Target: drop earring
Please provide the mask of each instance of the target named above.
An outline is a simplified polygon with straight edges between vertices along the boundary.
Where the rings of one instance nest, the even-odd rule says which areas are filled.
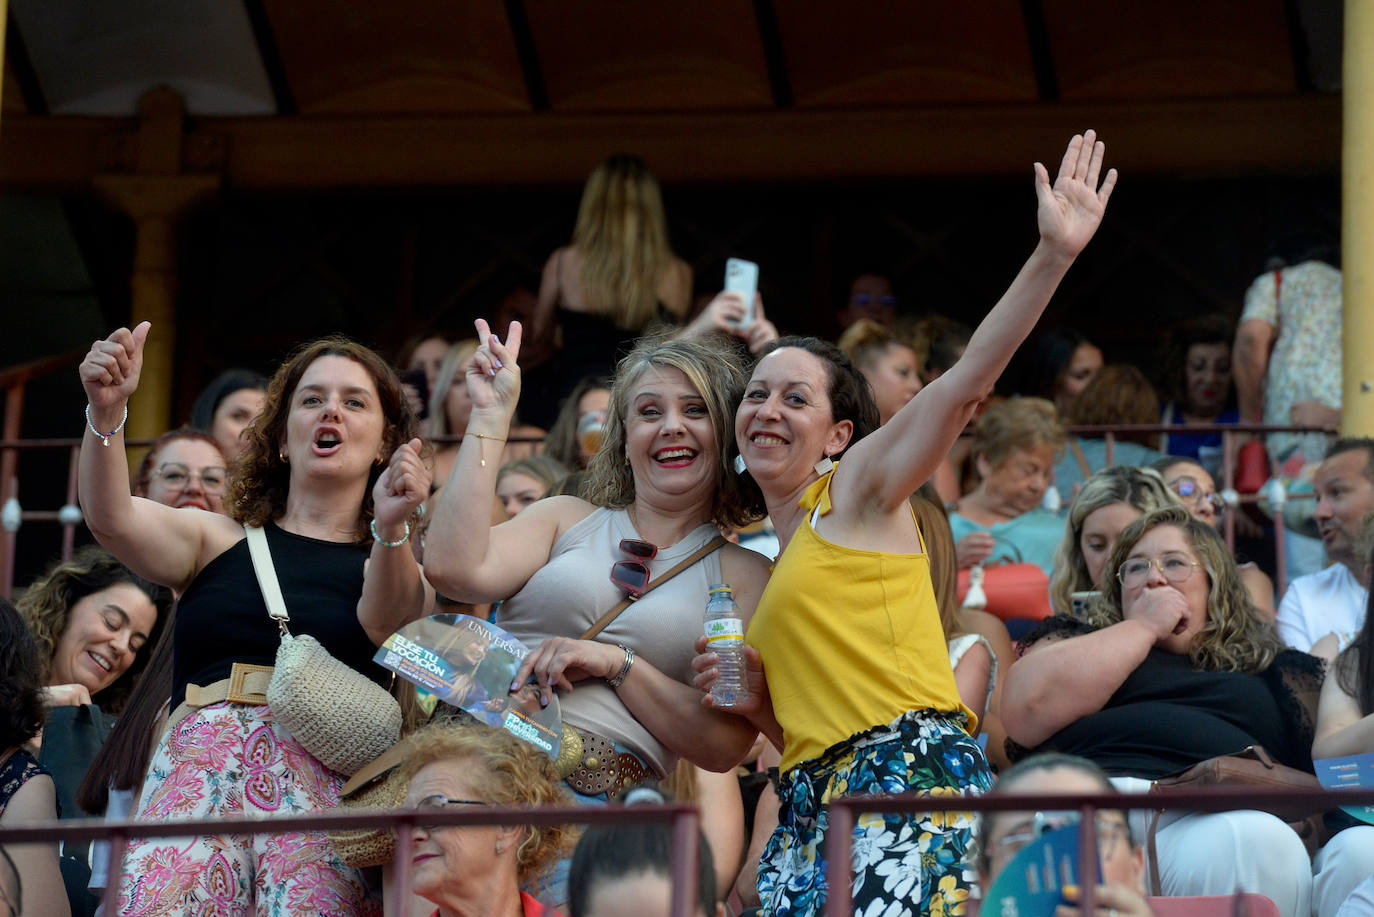
[[[821,460],[816,463],[813,467],[818,476],[823,476],[833,470],[834,466],[834,462],[829,455],[825,455]]]
[[[283,449],[279,449],[279,460],[284,464],[290,464],[286,454]]]
[[[736,473],[741,475],[747,472],[748,470],[742,455],[738,455],[734,458],[733,466]]]

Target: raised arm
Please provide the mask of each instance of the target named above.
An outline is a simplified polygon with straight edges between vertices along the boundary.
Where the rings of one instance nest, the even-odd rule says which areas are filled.
[[[79,499],[87,525],[100,543],[133,571],[150,580],[181,591],[208,559],[242,536],[242,530],[225,517],[191,508],[177,509],[131,495],[123,431],[130,396],[137,390],[150,323],[142,322],[132,331],[123,327],[103,340],[94,342],[78,371],[88,399],[88,421],[79,461]]]
[[[963,355],[952,368],[924,388],[885,425],[849,450],[832,485],[860,499],[836,501],[836,506],[870,506],[874,512],[891,513],[933,474],[980,402],[987,397],[1015,351],[1035,325],[1070,265],[1096,232],[1118,177],[1113,168],[1098,183],[1106,149],[1091,130],[1070,140],[1053,185],[1043,164],[1034,163],[1040,242],[1005,293],[975,331]]]
[[[394,452],[387,469],[378,478],[373,493],[375,539],[366,567],[362,594],[357,609],[358,619],[371,640],[378,646],[401,626],[433,612],[434,592],[426,581],[409,545],[410,529],[408,520],[429,494],[431,471],[419,455],[423,443],[417,438],[402,445]]]
[[[481,343],[465,376],[473,406],[467,428],[448,480],[438,493],[426,539],[425,576],[440,593],[462,602],[483,603],[505,599],[517,592],[535,571],[546,563],[565,511],[578,501],[561,497],[537,502],[508,522],[492,528],[490,517],[500,459],[520,392],[519,352],[522,332],[519,322],[512,322],[507,343],[500,342],[483,319],[477,319],[476,326]]]

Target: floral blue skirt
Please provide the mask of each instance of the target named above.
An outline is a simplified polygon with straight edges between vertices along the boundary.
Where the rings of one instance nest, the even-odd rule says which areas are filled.
[[[964,729],[964,715],[925,710],[908,712],[889,725],[871,728],[835,745],[818,758],[801,763],[781,776],[779,825],[767,845],[757,875],[763,913],[783,917],[821,914],[826,892],[824,841],[830,820],[826,804],[832,797],[913,793],[935,797],[977,796],[992,787],[992,774],[980,748]],[[913,914],[962,915],[975,884],[974,852],[975,822],[971,812],[939,811],[926,813],[858,814],[853,834],[852,861],[852,913],[864,917],[906,917]]]

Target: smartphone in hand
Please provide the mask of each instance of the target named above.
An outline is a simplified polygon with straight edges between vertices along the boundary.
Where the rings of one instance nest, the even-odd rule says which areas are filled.
[[[737,258],[729,258],[726,263],[725,279],[723,291],[737,293],[743,298],[746,310],[744,316],[739,323],[740,327],[746,327],[754,322],[754,300],[757,289],[759,269],[757,263]]]

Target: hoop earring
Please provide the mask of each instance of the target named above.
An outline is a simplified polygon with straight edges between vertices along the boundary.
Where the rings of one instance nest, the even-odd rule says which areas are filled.
[[[813,467],[818,476],[823,476],[833,470],[834,466],[834,462],[829,455],[825,455],[821,460],[816,463]]]

